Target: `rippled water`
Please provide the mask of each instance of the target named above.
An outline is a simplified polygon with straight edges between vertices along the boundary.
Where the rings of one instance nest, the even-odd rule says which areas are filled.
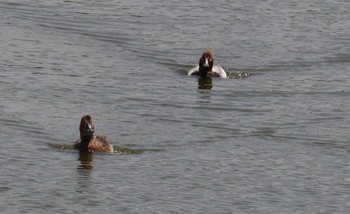
[[[350,79],[349,75],[350,53],[350,4],[345,0],[278,1],[274,0],[258,1],[154,1],[134,0],[66,1],[19,0],[15,1],[0,1],[0,156],[0,212],[7,213],[262,213],[348,213],[350,209],[350,147],[348,127],[350,123]],[[92,114],[96,131],[106,133],[117,150],[116,154],[96,154],[81,156],[69,146],[79,137],[78,125],[82,114]],[[186,76],[186,71],[196,65],[201,54],[207,48],[211,48],[216,61],[229,72],[231,79],[201,79]]]

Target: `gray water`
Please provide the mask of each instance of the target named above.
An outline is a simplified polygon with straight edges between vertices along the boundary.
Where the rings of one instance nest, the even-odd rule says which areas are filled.
[[[70,1],[18,0],[0,0],[0,7],[0,213],[350,213],[350,143],[349,139],[350,109],[350,37],[350,2],[343,0],[319,0],[283,1],[271,0],[205,1],[85,0]],[[93,154],[86,157],[71,149],[73,142],[79,138],[79,121],[83,114],[91,114],[95,122],[95,131],[106,133],[117,151],[115,154]],[[187,77],[186,72],[198,63],[199,56],[207,48],[211,48],[216,62],[228,71],[230,79],[208,79],[205,85],[195,77]]]

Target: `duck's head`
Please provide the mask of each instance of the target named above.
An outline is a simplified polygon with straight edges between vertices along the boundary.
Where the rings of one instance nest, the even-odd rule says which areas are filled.
[[[203,52],[202,56],[199,61],[199,71],[204,74],[200,76],[206,76],[208,72],[212,70],[214,64],[214,60],[212,54],[209,49],[208,49]]]
[[[93,118],[89,115],[84,115],[86,116],[83,116],[80,123],[80,128],[79,126],[81,141],[84,142],[90,142],[90,141],[93,137],[94,129],[94,125],[92,119]]]

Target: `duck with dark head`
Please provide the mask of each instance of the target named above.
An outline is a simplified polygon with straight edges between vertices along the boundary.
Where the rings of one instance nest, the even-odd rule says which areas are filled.
[[[114,152],[114,149],[112,145],[108,142],[108,138],[105,134],[101,134],[97,136],[94,136],[94,126],[91,115],[86,115],[81,118],[80,127],[79,125],[80,135],[80,139],[76,141],[74,145],[74,149],[79,149],[80,152],[106,152],[110,153]]]
[[[214,77],[227,78],[227,75],[224,69],[221,67],[217,65],[214,65],[214,59],[210,50],[208,49],[206,49],[199,60],[199,65],[192,69],[188,72],[188,76],[195,75],[202,77]]]

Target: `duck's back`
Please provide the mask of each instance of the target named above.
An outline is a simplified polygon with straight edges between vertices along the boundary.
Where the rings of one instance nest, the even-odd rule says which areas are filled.
[[[189,71],[188,72],[187,76],[188,74],[188,76],[195,75],[200,75],[198,74],[199,70],[199,66],[197,66],[195,67]]]
[[[227,78],[227,75],[224,69],[221,67],[217,65],[214,65],[212,69],[212,72],[216,74],[214,75],[222,78]]]
[[[89,150],[97,152],[114,152],[114,148],[113,147],[108,141],[108,139],[106,135],[105,134],[101,134],[99,135],[94,137],[92,141],[90,142],[88,147],[89,149]]]

